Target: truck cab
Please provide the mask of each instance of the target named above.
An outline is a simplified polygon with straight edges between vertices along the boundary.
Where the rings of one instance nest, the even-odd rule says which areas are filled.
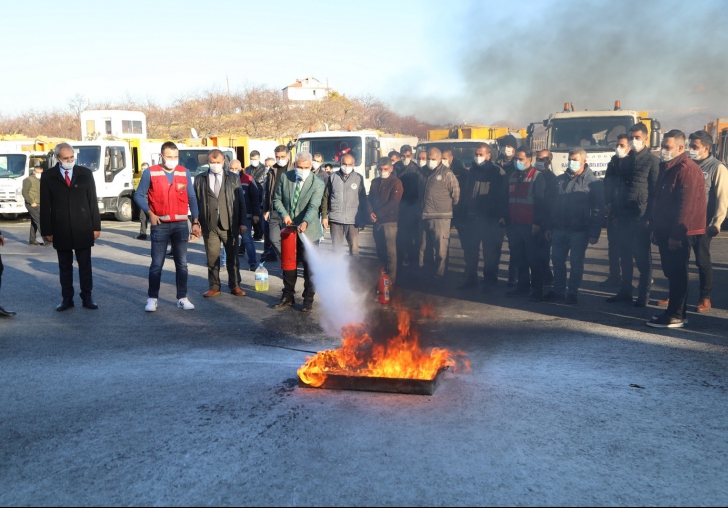
[[[27,212],[22,192],[23,181],[28,177],[35,166],[39,166],[46,170],[49,166],[49,158],[47,154],[40,152],[26,152],[19,150],[0,150],[0,213],[4,219],[10,220],[14,219],[20,214]]]

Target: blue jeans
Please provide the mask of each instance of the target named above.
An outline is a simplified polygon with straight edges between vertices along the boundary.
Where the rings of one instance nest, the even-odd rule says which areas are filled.
[[[554,277],[553,284],[553,292],[562,297],[566,292],[566,265],[567,257],[569,257],[571,268],[568,286],[568,295],[577,295],[583,278],[585,253],[588,246],[588,232],[560,230],[553,230],[552,247],[552,257]]]
[[[252,228],[251,221],[252,220],[248,219],[247,224],[247,229],[246,233],[242,235],[242,244],[246,250],[247,258],[249,265],[253,266],[257,264],[256,257],[256,251],[254,242],[252,234]]]
[[[162,223],[156,226],[151,226],[151,253],[152,261],[149,271],[149,287],[148,294],[149,298],[158,298],[161,281],[162,270],[164,265],[167,248],[171,241],[176,271],[177,300],[187,297],[188,268],[187,263],[187,249],[189,237],[189,229],[186,221]]]

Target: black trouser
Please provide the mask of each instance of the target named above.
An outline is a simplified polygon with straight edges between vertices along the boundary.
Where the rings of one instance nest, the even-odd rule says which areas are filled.
[[[237,236],[236,232],[226,231],[218,227],[208,231],[203,237],[207,257],[208,277],[209,289],[219,291],[221,287],[220,276],[220,253],[221,245],[224,245],[227,260],[226,264],[228,275],[228,286],[231,291],[238,286],[240,280],[239,267]]]
[[[40,217],[40,206],[33,207],[29,204],[26,204],[26,207],[30,216],[31,221],[29,235],[29,243],[32,244],[38,243],[37,234],[39,229]]]
[[[461,241],[464,253],[465,269],[465,276],[468,281],[476,278],[481,246],[482,245],[484,265],[483,270],[484,286],[493,286],[498,284],[498,273],[504,235],[504,230],[498,223],[498,219],[479,219],[470,217],[462,223],[462,232]]]
[[[253,239],[255,240],[259,240],[264,237],[263,236],[263,231],[262,222],[260,221],[252,224],[253,230]]]
[[[297,253],[297,263],[303,263],[303,269],[304,285],[303,298],[304,302],[313,302],[315,294],[315,290],[311,279],[311,275],[306,255],[305,256],[304,246],[300,236],[297,236],[296,255]],[[297,269],[293,270],[283,270],[283,298],[293,298],[295,294],[295,288],[297,280]],[[318,249],[318,243],[311,242],[310,245]]]
[[[640,300],[649,298],[652,280],[652,261],[650,232],[643,221],[631,221],[623,218],[618,221],[617,226],[621,259],[622,278],[621,291],[631,295],[633,291],[632,281],[634,264],[636,264],[639,271],[638,296]]]
[[[397,241],[397,261],[400,268],[406,260],[410,268],[416,267],[418,263],[420,242],[420,231],[419,224],[421,215],[421,211],[418,204],[410,204],[401,202],[398,216]]]
[[[553,286],[554,276],[551,266],[551,261],[552,241],[547,240],[543,234],[541,234],[540,248],[540,257],[542,269],[543,286]]]
[[[57,254],[59,266],[60,284],[61,282],[63,301],[71,301],[74,295],[73,276],[73,263],[74,251],[78,265],[80,288],[81,290],[80,295],[82,300],[90,299],[92,294],[93,286],[91,255],[91,248],[71,250],[58,250]]]
[[[669,302],[666,313],[671,317],[681,319],[685,319],[686,315],[686,309],[689,290],[689,266],[690,251],[693,247],[696,241],[696,236],[689,236],[682,242],[682,246],[674,250],[669,250],[667,238],[658,238],[658,244],[663,272],[669,282]]]
[[[2,276],[4,269],[1,256],[0,257],[0,289],[2,286]]]
[[[700,299],[711,299],[712,287],[712,264],[710,252],[710,247],[712,238],[706,233],[697,237],[693,246],[695,257],[695,263],[698,268],[700,283]]]
[[[508,228],[509,245],[513,262],[517,269],[518,277],[517,285],[518,289],[524,290],[531,287],[534,294],[542,294],[543,290],[542,267],[540,252],[541,252],[540,244],[543,234],[539,233],[535,235],[532,234],[532,225],[528,224],[511,224]]]
[[[145,212],[141,211],[139,216],[140,222],[140,234],[142,235],[146,235],[147,233],[148,218]]]
[[[610,214],[607,217],[607,229],[608,249],[609,271],[609,278],[621,281],[620,248],[618,227],[614,223],[614,216]]]

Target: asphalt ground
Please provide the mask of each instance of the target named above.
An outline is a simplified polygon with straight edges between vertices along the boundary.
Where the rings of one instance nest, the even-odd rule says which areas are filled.
[[[93,254],[96,312],[77,307],[61,314],[54,311],[61,298],[55,251],[27,245],[27,220],[0,221],[7,243],[0,251],[5,265],[0,304],[19,313],[0,322],[0,505],[725,505],[728,500],[728,331],[728,237],[714,239],[714,309],[704,316],[693,313],[697,297],[697,276],[693,270],[689,325],[683,330],[653,330],[644,324],[658,309],[603,302],[610,293],[597,286],[606,276],[606,237],[589,250],[579,307],[504,298],[505,284],[490,295],[455,290],[462,280],[462,253],[454,229],[449,276],[437,285],[420,276],[398,285],[407,306],[434,301],[440,319],[419,319],[423,344],[466,351],[473,365],[470,374],[447,374],[433,397],[297,388],[296,371],[309,352],[337,346],[338,340],[324,335],[317,321],[326,310],[317,305],[313,314],[269,308],[280,296],[281,282],[273,268],[269,293],[253,292],[253,272],[243,272],[244,299],[226,294],[208,301],[200,296],[208,289],[202,241],[190,244],[190,298],[198,309],[186,312],[176,308],[172,262],[166,264],[158,313],[144,313],[150,243],[134,240],[139,224],[107,221]],[[370,231],[362,237],[363,266],[370,268],[358,277],[373,286],[377,276]],[[667,293],[656,255],[654,299]],[[508,257],[506,247],[500,270],[504,277]]]

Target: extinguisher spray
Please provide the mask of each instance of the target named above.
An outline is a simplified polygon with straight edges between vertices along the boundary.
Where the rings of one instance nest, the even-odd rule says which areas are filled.
[[[379,282],[378,291],[378,300],[380,304],[390,304],[391,300],[391,279],[387,274],[385,268],[382,268]]]

